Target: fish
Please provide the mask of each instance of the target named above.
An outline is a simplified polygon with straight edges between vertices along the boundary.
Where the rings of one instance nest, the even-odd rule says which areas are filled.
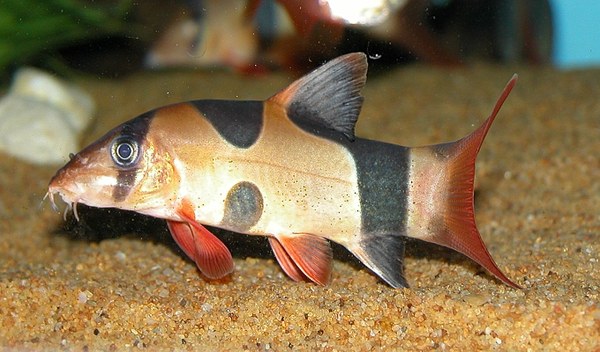
[[[247,73],[259,72],[263,69],[258,66],[257,57],[259,52],[260,42],[256,27],[251,18],[247,18],[245,7],[246,0],[205,0],[201,1],[187,1],[187,11],[183,10],[180,18],[165,31],[154,43],[144,59],[144,66],[154,69],[169,67],[228,67],[233,68],[237,71]]]
[[[166,28],[152,45],[144,60],[144,66],[153,69],[176,67],[195,67],[232,69],[236,73],[258,75],[266,73],[276,68],[303,73],[316,66],[311,62],[319,62],[321,58],[333,58],[350,42],[359,42],[375,48],[372,56],[393,56],[387,54],[400,51],[403,55],[393,55],[402,62],[412,57],[423,62],[443,66],[460,66],[464,64],[459,56],[447,48],[425,19],[427,13],[432,11],[430,2],[421,0],[371,0],[355,1],[311,0],[188,0],[176,21]]]
[[[474,192],[475,160],[488,131],[517,80],[515,74],[503,90],[488,118],[472,133],[454,142],[418,147],[410,147],[355,137],[355,126],[363,104],[361,90],[365,84],[368,64],[365,53],[349,53],[329,61],[264,101],[197,100],[173,104],[146,112],[116,127],[72,157],[50,180],[47,195],[53,205],[57,195],[75,211],[79,202],[93,207],[110,207],[136,212],[165,220],[174,240],[207,279],[219,279],[233,273],[234,265],[231,253],[222,241],[204,226],[215,227],[241,234],[266,236],[281,268],[291,279],[325,285],[330,283],[333,257],[331,241],[343,245],[370,270],[393,288],[408,287],[403,264],[406,238],[410,237],[448,247],[472,259],[505,284],[518,288],[497,266],[486,247],[477,228],[474,215]]]

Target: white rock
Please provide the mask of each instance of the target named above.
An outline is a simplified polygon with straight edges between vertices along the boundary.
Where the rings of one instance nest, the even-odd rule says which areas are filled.
[[[61,164],[68,160],[69,153],[78,151],[78,144],[76,140],[76,135],[69,123],[64,111],[46,102],[41,102],[31,98],[10,94],[0,99],[0,149],[11,155],[36,164]]]
[[[65,82],[47,73],[35,68],[26,67],[18,70],[15,74],[11,88],[10,93],[34,98],[40,101],[47,102],[65,111],[68,115],[68,121],[75,132],[80,132],[86,128],[89,124],[95,109],[94,103],[91,97],[81,89],[71,84]]]
[[[37,69],[25,68],[17,71],[9,93],[0,100],[0,149],[6,153],[36,164],[60,164],[67,161],[69,153],[78,152],[78,134],[90,123],[94,110],[94,104],[90,96],[78,88]]]

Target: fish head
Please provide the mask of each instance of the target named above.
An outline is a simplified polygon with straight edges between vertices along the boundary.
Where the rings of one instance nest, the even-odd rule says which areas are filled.
[[[177,186],[179,182],[169,151],[162,146],[158,140],[154,140],[148,131],[152,115],[146,114],[125,123],[110,131],[98,140],[71,157],[70,161],[56,173],[49,183],[48,195],[53,202],[53,196],[57,194],[69,205],[81,203],[95,207],[110,207],[134,211],[159,217],[169,217],[164,213],[168,206],[169,200],[175,201],[177,194]]]

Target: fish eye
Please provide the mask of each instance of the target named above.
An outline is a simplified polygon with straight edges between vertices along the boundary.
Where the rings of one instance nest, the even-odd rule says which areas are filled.
[[[115,140],[112,145],[111,151],[111,155],[114,162],[118,165],[122,167],[128,167],[133,165],[137,162],[138,156],[138,143],[134,140],[130,138],[126,137],[122,137]]]

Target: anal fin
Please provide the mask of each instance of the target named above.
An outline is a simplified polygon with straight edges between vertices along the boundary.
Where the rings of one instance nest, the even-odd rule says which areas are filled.
[[[409,286],[404,276],[403,262],[405,245],[404,240],[400,234],[365,234],[362,239],[355,248],[349,248],[354,255],[360,259],[360,261],[392,287],[397,288],[405,288]]]
[[[306,278],[320,285],[325,285],[329,282],[331,274],[332,258],[332,250],[328,241],[324,238],[309,234],[295,234],[290,236],[279,235],[269,239],[278,261],[286,273],[294,280],[299,281]]]

